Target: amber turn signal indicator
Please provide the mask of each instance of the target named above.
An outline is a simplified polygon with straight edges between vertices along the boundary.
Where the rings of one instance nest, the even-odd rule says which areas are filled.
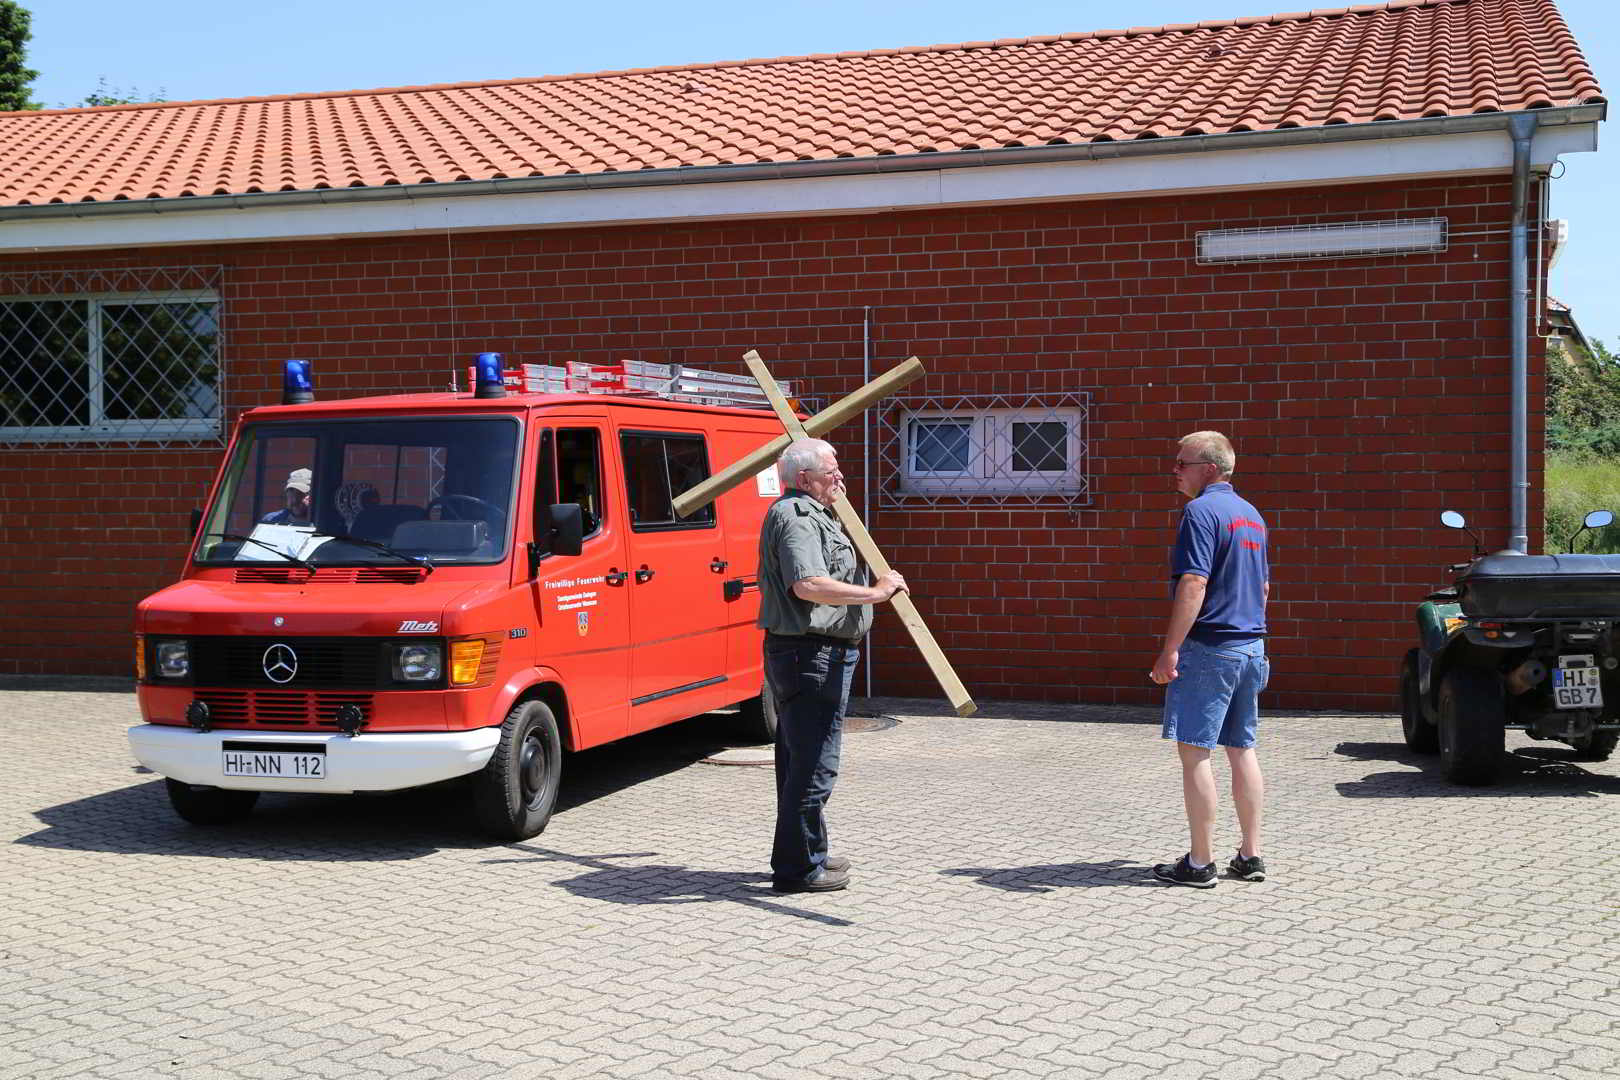
[[[467,685],[476,682],[483,658],[485,643],[482,639],[454,641],[450,644],[450,684],[455,685]]]

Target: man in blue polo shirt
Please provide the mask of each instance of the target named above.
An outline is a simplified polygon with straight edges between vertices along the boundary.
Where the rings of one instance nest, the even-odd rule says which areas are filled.
[[[1167,687],[1162,738],[1175,740],[1181,764],[1185,807],[1191,835],[1189,852],[1175,863],[1155,865],[1153,873],[1162,882],[1211,889],[1217,882],[1212,849],[1217,798],[1209,756],[1216,744],[1226,748],[1242,836],[1238,852],[1228,865],[1229,875],[1245,881],[1263,881],[1267,872],[1259,851],[1264,785],[1255,750],[1258,695],[1266,684],[1270,667],[1264,649],[1268,589],[1267,528],[1257,509],[1236,494],[1230,481],[1236,458],[1229,439],[1216,431],[1198,431],[1181,438],[1174,467],[1177,489],[1187,499],[1171,559],[1172,609],[1163,644],[1149,677]]]

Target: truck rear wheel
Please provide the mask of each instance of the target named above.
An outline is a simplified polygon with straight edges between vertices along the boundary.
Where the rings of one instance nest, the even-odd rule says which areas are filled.
[[[1600,762],[1607,761],[1620,741],[1620,731],[1593,731],[1589,735],[1573,740],[1571,744],[1576,751],[1576,760],[1591,762]]]
[[[544,701],[529,700],[514,707],[503,722],[500,742],[483,770],[474,776],[473,797],[475,814],[482,829],[499,840],[514,841],[531,838],[544,830],[554,809],[560,781],[561,765],[561,743],[555,717]]]
[[[1435,726],[1424,717],[1420,696],[1418,674],[1418,649],[1409,649],[1402,661],[1400,676],[1400,694],[1402,729],[1405,742],[1409,749],[1416,753],[1433,754],[1439,750],[1439,734]]]
[[[1500,681],[1492,671],[1458,666],[1447,672],[1442,682],[1439,701],[1439,748],[1442,773],[1453,783],[1471,786],[1486,786],[1500,778],[1505,750],[1505,705]]]
[[[227,824],[247,817],[259,798],[259,792],[209,787],[196,787],[167,777],[165,783],[172,807],[183,820],[195,825],[209,826]]]
[[[738,737],[753,743],[775,743],[777,729],[777,710],[774,696],[767,679],[762,685],[759,696],[740,703],[736,719],[736,730]]]

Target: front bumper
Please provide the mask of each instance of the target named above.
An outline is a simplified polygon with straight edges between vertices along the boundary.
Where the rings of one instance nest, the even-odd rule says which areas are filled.
[[[132,753],[141,764],[162,775],[187,783],[242,790],[342,794],[364,791],[388,791],[425,785],[475,772],[485,767],[501,737],[499,727],[454,732],[340,734],[245,730],[217,730],[206,732],[168,725],[143,724],[127,730]],[[323,779],[226,776],[223,771],[224,742],[324,747],[327,776]]]

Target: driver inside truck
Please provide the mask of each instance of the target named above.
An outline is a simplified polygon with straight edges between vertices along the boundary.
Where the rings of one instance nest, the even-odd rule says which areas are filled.
[[[262,524],[291,525],[309,525],[311,521],[311,489],[312,471],[306,467],[290,471],[284,490],[284,505],[282,509],[270,513],[260,519]]]

